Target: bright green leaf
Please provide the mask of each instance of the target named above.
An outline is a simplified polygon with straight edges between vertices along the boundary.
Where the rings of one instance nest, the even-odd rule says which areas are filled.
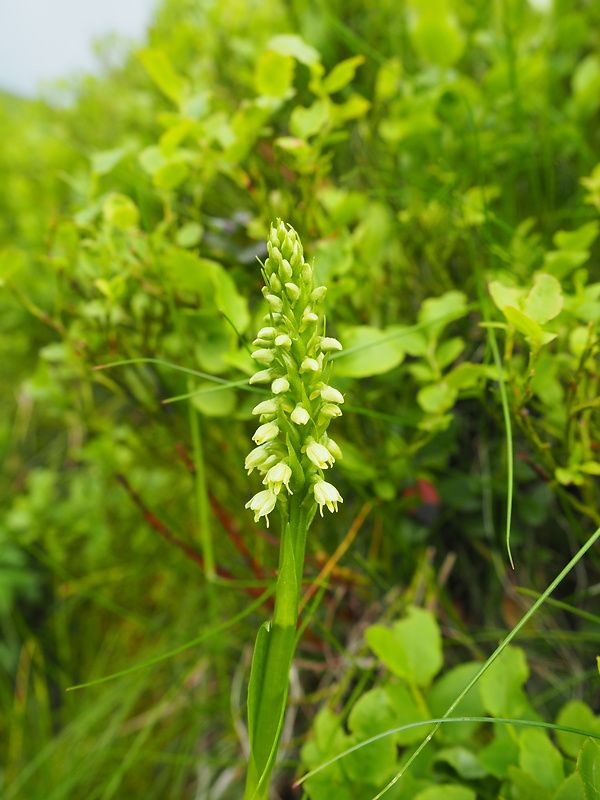
[[[594,739],[588,738],[583,745],[577,761],[577,769],[583,784],[586,800],[597,800],[600,796],[600,744]]]
[[[312,136],[320,132],[327,124],[329,117],[329,104],[327,100],[318,100],[309,107],[296,106],[291,114],[289,126],[292,134],[302,140],[307,140]]]
[[[435,762],[443,762],[449,765],[457,774],[461,778],[465,780],[476,780],[486,776],[488,773],[485,767],[481,763],[476,755],[470,750],[464,747],[458,746],[442,748],[435,756]]]
[[[292,86],[295,70],[295,63],[293,57],[289,55],[283,55],[273,50],[266,50],[260,57],[256,65],[254,79],[256,91],[262,95],[280,98],[286,97]]]
[[[108,197],[103,206],[103,214],[106,221],[110,224],[118,228],[125,230],[137,226],[139,219],[139,211],[136,205],[130,198],[125,195],[117,193],[113,193]]]
[[[565,780],[557,790],[552,799],[553,800],[586,800],[583,784],[579,775],[575,773],[566,778]]]
[[[364,56],[358,55],[338,63],[322,81],[321,87],[325,93],[332,94],[340,90],[353,80],[357,68],[365,61]]]
[[[419,390],[417,397],[418,403],[425,412],[433,414],[442,414],[452,408],[456,400],[457,394],[457,390],[450,385],[445,380],[440,382],[426,386]]]
[[[566,703],[561,709],[556,719],[556,724],[595,732],[600,731],[600,722],[587,704],[579,700],[574,700]],[[557,741],[562,750],[569,756],[576,758],[586,737],[564,731],[556,731]]]
[[[406,618],[398,621],[390,628],[380,625],[371,626],[365,633],[366,641],[377,656],[392,673],[420,686],[428,685],[441,668],[443,662],[440,630],[434,615],[430,611],[415,607],[410,607]]]
[[[507,306],[502,310],[507,319],[514,327],[518,331],[529,338],[533,343],[537,344],[542,341],[544,332],[538,323],[519,309],[512,306]]]
[[[508,769],[508,777],[513,787],[511,796],[516,797],[520,800],[551,800],[551,793],[546,789],[528,773],[522,769],[511,765]]]
[[[458,27],[447,18],[431,14],[426,12],[421,16],[412,32],[412,41],[419,56],[424,60],[443,67],[449,67],[455,64],[460,58],[464,49],[464,39]]]
[[[559,250],[570,251],[587,251],[591,246],[597,237],[600,227],[600,223],[593,221],[583,225],[574,231],[568,231],[560,230],[553,236],[553,242]]]
[[[466,296],[461,292],[452,290],[437,298],[428,298],[422,304],[418,316],[418,321],[429,325],[424,331],[429,340],[436,340],[442,331],[451,321],[459,319],[466,315],[467,311]],[[442,321],[435,323],[436,320]]]
[[[150,48],[140,51],[139,57],[143,65],[150,76],[165,95],[179,105],[181,101],[187,86],[186,81],[176,72],[167,56],[163,51]]]
[[[541,325],[544,324],[558,315],[562,309],[563,305],[563,299],[562,290],[559,281],[551,275],[547,274],[538,274],[535,279],[533,287],[525,299],[523,309],[526,314]]]
[[[473,790],[457,784],[444,784],[442,785],[432,786],[417,794],[412,800],[476,800],[476,794]]]
[[[432,686],[429,690],[426,698],[433,717],[442,717],[448,708],[480,669],[481,664],[477,662],[466,662],[444,673]],[[467,741],[473,734],[480,724],[473,722],[460,722],[442,726],[439,735],[446,742],[456,743]],[[481,699],[478,682],[468,693],[453,712],[453,716],[483,716],[485,710]]]
[[[189,174],[189,169],[187,165],[180,161],[173,161],[165,164],[158,168],[153,177],[153,182],[156,187],[161,189],[170,190],[176,188],[186,179]]]
[[[502,311],[508,306],[519,308],[520,304],[520,300],[524,295],[524,290],[520,288],[510,287],[505,286],[498,281],[492,281],[489,285],[490,294],[496,306]]]
[[[480,678],[479,685],[482,700],[485,707],[490,714],[496,717],[511,718],[517,718],[523,713],[527,706],[527,700],[521,688],[529,676],[529,669],[525,655],[521,648],[510,646],[503,651]]]
[[[397,343],[385,339],[386,334],[378,329],[367,326],[359,326],[346,329],[342,338],[344,347],[344,351],[336,361],[336,375],[358,378],[366,377],[387,372],[396,367],[403,361],[403,354]]]
[[[522,769],[528,773],[542,786],[550,793],[554,793],[565,778],[563,763],[563,759],[559,751],[555,748],[546,732],[532,728],[527,728],[521,732],[519,740],[519,763]]]
[[[91,157],[91,162],[92,170],[96,175],[101,176],[110,173],[119,162],[128,155],[130,151],[130,147],[122,147],[95,153]]]
[[[283,56],[291,56],[300,62],[308,66],[320,63],[320,56],[318,51],[304,41],[300,36],[293,34],[280,34],[270,39],[267,46],[271,50]]]
[[[211,382],[207,381],[198,385],[196,390],[202,393],[195,394],[191,399],[192,404],[204,415],[210,417],[229,417],[234,411],[236,404],[236,396],[235,391],[229,388],[220,386]]]

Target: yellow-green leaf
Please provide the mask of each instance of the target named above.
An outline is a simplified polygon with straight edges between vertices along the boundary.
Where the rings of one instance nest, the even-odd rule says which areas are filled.
[[[144,67],[150,76],[164,94],[177,104],[180,103],[187,87],[187,82],[176,72],[167,56],[163,51],[151,48],[141,50],[139,57]]]

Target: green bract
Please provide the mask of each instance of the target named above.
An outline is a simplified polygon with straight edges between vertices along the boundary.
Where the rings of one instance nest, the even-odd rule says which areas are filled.
[[[245,466],[249,474],[256,468],[263,476],[267,490],[260,491],[245,506],[254,511],[255,522],[264,516],[268,524],[268,515],[278,505],[285,506],[288,495],[298,492],[304,505],[319,505],[321,515],[325,505],[331,511],[337,510],[337,503],[343,502],[337,488],[323,480],[323,471],[334,463],[339,450],[326,433],[330,420],[341,415],[339,405],[345,401],[340,391],[327,384],[327,360],[330,352],[343,349],[337,340],[319,333],[318,309],[326,294],[325,286],[314,287],[313,268],[304,260],[301,242],[295,229],[279,220],[271,229],[267,244],[269,255],[263,267],[265,286],[262,290],[270,309],[264,319],[267,326],[260,329],[254,342],[253,359],[269,367],[259,371],[250,379],[250,383],[271,383],[272,397],[258,404],[253,411],[262,422],[252,438],[260,447],[248,455]]]

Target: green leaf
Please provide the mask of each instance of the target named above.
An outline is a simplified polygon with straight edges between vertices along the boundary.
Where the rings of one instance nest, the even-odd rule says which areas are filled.
[[[508,777],[511,783],[514,787],[511,796],[519,799],[517,800],[551,800],[551,793],[546,789],[528,773],[517,767],[511,765],[508,769]]]
[[[563,305],[563,299],[562,290],[559,281],[551,275],[547,274],[538,274],[535,279],[534,285],[525,299],[523,309],[526,314],[541,325],[544,324],[558,315],[562,309]]]
[[[566,778],[557,790],[552,799],[553,800],[586,800],[583,784],[579,775],[575,773]]]
[[[346,329],[342,337],[344,347],[344,351],[336,361],[336,375],[358,378],[380,374],[390,371],[402,363],[404,356],[399,344],[394,341],[386,341],[384,331],[368,326],[359,326]]]
[[[521,688],[529,676],[529,669],[525,655],[521,648],[509,646],[497,658],[480,678],[479,685],[482,700],[485,707],[492,716],[507,718],[519,718],[527,707],[527,700]]]
[[[485,767],[481,763],[476,755],[470,750],[464,747],[458,746],[444,748],[437,753],[435,757],[435,762],[443,762],[449,765],[457,774],[461,778],[465,780],[476,780],[486,776],[488,773]]]
[[[163,51],[150,48],[140,51],[139,56],[142,63],[147,72],[163,93],[177,104],[180,104],[187,87],[187,82],[176,72],[167,56]]]
[[[570,700],[560,710],[556,719],[556,725],[564,725],[569,728],[576,728],[594,733],[600,730],[600,722],[590,707],[581,700]],[[572,758],[577,758],[582,745],[586,738],[576,733],[569,733],[565,731],[556,731],[556,739],[563,752]]]
[[[443,661],[440,631],[435,617],[430,611],[415,607],[410,607],[406,618],[396,622],[391,628],[380,625],[374,625],[367,629],[365,636],[367,643],[382,662],[393,674],[419,686],[427,686],[441,668]]]
[[[481,762],[489,772],[497,778],[501,779],[506,777],[510,766],[516,765],[519,754],[519,748],[517,743],[511,738],[502,739],[498,738],[493,741],[485,748],[479,752],[479,758]]]
[[[318,133],[324,128],[328,121],[329,117],[329,104],[327,100],[318,100],[309,107],[296,106],[291,114],[289,126],[292,134],[302,140],[307,140],[312,136]]]
[[[273,50],[267,50],[260,57],[256,65],[254,79],[256,91],[260,94],[271,97],[284,98],[288,96],[294,79],[295,63],[292,55],[283,55]]]
[[[175,240],[179,247],[188,248],[195,247],[201,240],[204,229],[199,223],[193,222],[188,222],[181,226],[177,231],[175,235]]]
[[[265,622],[260,626],[257,636],[253,652],[250,677],[248,689],[248,706],[247,710],[248,718],[248,731],[251,747],[259,734],[255,729],[256,723],[259,713],[262,691],[265,675],[265,670],[269,645],[269,639],[271,627],[271,622]]]
[[[457,398],[457,390],[450,385],[445,380],[440,382],[421,388],[417,395],[417,401],[423,410],[428,413],[435,414],[442,414],[452,408]]]
[[[328,94],[332,94],[340,90],[353,80],[357,69],[365,60],[364,56],[360,55],[347,59],[337,64],[326,77],[322,80],[321,87],[324,92]]]
[[[556,251],[551,251],[545,254],[543,266],[546,271],[559,279],[563,279],[575,269],[586,263],[590,256],[589,251],[565,251],[560,250]]]
[[[520,288],[510,287],[505,286],[498,281],[492,281],[489,285],[490,294],[496,306],[502,311],[508,306],[519,308],[520,304],[520,300],[524,295],[524,290]]]
[[[130,147],[121,147],[114,149],[94,153],[91,157],[91,164],[93,173],[99,176],[105,175],[111,172],[118,163],[130,153]]]
[[[429,714],[429,709],[422,703],[418,705],[414,695],[404,683],[390,684],[384,686],[390,705],[394,712],[394,716],[390,728],[424,721],[433,717],[433,712]],[[393,739],[398,745],[407,745],[420,742],[434,726],[420,726],[396,733]]]
[[[507,306],[502,310],[509,323],[513,325],[515,329],[527,337],[530,341],[533,347],[538,347],[552,341],[557,335],[544,332],[539,324],[525,313],[519,309],[511,306]]]
[[[593,475],[600,475],[600,462],[594,461],[589,461],[578,464],[578,469],[582,472]]]
[[[428,692],[426,699],[433,717],[441,717],[469,682],[480,669],[481,664],[477,662],[467,662],[451,669],[435,682]],[[468,740],[479,726],[477,722],[461,722],[441,726],[439,737],[444,741],[453,743],[464,742]],[[485,710],[481,697],[478,682],[469,692],[453,712],[453,716],[483,716]]]
[[[583,745],[577,761],[577,770],[583,784],[586,800],[597,800],[600,796],[600,744],[594,739],[588,738]]]
[[[451,321],[459,319],[467,314],[466,296],[461,292],[452,290],[437,298],[429,298],[424,301],[420,309],[418,316],[418,321],[429,326],[425,329],[425,333],[430,340],[437,340],[442,331]],[[437,324],[433,324],[436,320],[444,319]]]
[[[457,784],[443,784],[445,785],[432,786],[417,794],[412,800],[476,800],[476,793],[472,790]]]
[[[308,66],[314,65],[320,63],[320,56],[318,51],[304,41],[300,36],[293,34],[283,34],[272,37],[269,41],[267,48],[283,56],[291,56],[300,62]]]
[[[210,417],[230,417],[234,410],[236,405],[236,395],[235,391],[229,388],[220,386],[210,381],[206,381],[199,384],[196,388],[202,394],[195,394],[191,399],[192,404],[204,415]]]
[[[593,221],[583,225],[574,231],[568,231],[560,230],[553,236],[553,242],[559,250],[570,251],[588,251],[596,238],[600,228],[600,223]]]
[[[363,781],[373,784],[384,783],[394,771],[397,758],[396,746],[393,734],[359,749],[346,757],[342,765],[344,771],[353,781]],[[375,688],[362,695],[351,710],[348,720],[348,727],[354,735],[352,744],[359,743],[388,730],[398,724],[394,718],[394,713],[387,694],[383,688]]]
[[[398,57],[393,57],[382,64],[377,73],[375,89],[375,95],[377,100],[384,101],[389,100],[399,95],[403,71],[403,66],[401,61]]]
[[[213,268],[216,263],[207,259],[202,259],[187,251],[174,248],[165,253],[162,257],[161,262],[173,290],[198,292],[204,295],[210,295],[213,288],[212,278]]]
[[[103,216],[108,223],[120,229],[125,230],[136,227],[139,221],[139,211],[136,205],[130,198],[125,195],[117,193],[112,193],[106,200],[103,206]]]
[[[0,285],[2,285],[24,266],[25,262],[25,252],[14,248],[8,248],[0,251]]]
[[[455,24],[446,18],[426,12],[421,16],[412,32],[411,38],[418,54],[424,60],[443,67],[449,67],[455,64],[460,58],[464,49],[464,39],[461,32]]]
[[[463,351],[465,347],[465,343],[463,339],[459,337],[454,337],[445,341],[439,345],[435,352],[434,357],[436,363],[439,368],[443,369],[456,360]]]
[[[167,160],[162,153],[160,147],[154,145],[144,149],[139,155],[138,159],[142,167],[148,174],[153,175],[165,164],[168,163]]]
[[[521,734],[519,740],[519,763],[522,769],[531,775],[542,786],[550,793],[554,793],[565,778],[562,756],[559,751],[555,748],[546,732],[532,728],[526,728]]]
[[[187,177],[189,173],[189,169],[187,165],[180,161],[170,161],[157,169],[153,176],[153,182],[156,187],[161,189],[170,190],[175,188],[181,184]]]

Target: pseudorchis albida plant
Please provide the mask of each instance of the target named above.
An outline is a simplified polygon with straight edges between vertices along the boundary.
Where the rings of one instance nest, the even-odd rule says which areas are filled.
[[[273,620],[263,624],[258,633],[253,656],[248,695],[248,733],[250,752],[244,800],[267,800],[270,778],[275,762],[287,699],[289,674],[294,654],[307,531],[317,510],[336,511],[342,498],[337,488],[325,478],[325,473],[341,455],[339,447],[327,432],[331,420],[341,415],[342,394],[329,384],[329,354],[342,349],[340,342],[326,335],[318,313],[327,287],[314,285],[313,268],[305,260],[299,236],[293,228],[280,220],[269,230],[268,257],[263,265],[264,295],[269,308],[254,343],[253,357],[261,368],[250,380],[250,384],[269,384],[271,394],[252,409],[260,423],[252,438],[257,446],[246,456],[245,467],[250,475],[255,469],[262,477],[263,488],[245,504],[254,514],[255,523],[264,517],[268,526],[270,514],[277,508],[281,516],[281,541]]]
[[[268,515],[278,506],[285,513],[289,496],[297,492],[307,507],[317,504],[322,514],[325,506],[333,512],[342,499],[336,487],[324,479],[324,473],[341,455],[339,447],[327,433],[328,424],[342,413],[339,407],[344,401],[342,394],[327,383],[327,363],[329,352],[343,349],[336,339],[319,334],[318,308],[326,293],[326,286],[314,287],[313,268],[303,259],[303,249],[295,229],[279,221],[271,230],[267,245],[269,254],[263,268],[265,283],[263,293],[269,305],[269,312],[265,317],[266,326],[259,331],[253,345],[257,348],[251,356],[263,367],[250,379],[250,383],[269,383],[272,397],[259,403],[253,410],[261,423],[252,438],[257,446],[247,456],[245,465],[249,475],[255,469],[263,475],[265,489],[255,494],[246,506],[254,512],[256,522],[264,516],[269,525]]]

